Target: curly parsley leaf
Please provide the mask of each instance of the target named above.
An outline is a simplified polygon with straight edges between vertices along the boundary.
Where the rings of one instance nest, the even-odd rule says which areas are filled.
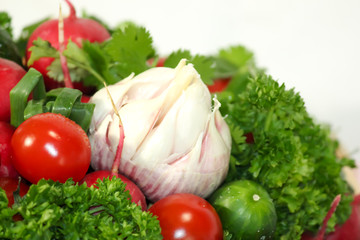
[[[316,232],[321,225],[330,205],[332,200],[338,194],[342,194],[342,200],[336,212],[330,220],[328,226],[328,230],[332,230],[336,224],[342,224],[349,216],[351,211],[350,204],[352,200],[351,189],[347,182],[342,177],[341,171],[343,166],[354,167],[353,160],[337,157],[336,151],[339,143],[331,137],[329,127],[316,123],[306,110],[305,104],[301,96],[292,89],[287,90],[284,84],[281,85],[270,76],[262,75],[257,77],[250,79],[246,86],[246,90],[238,93],[228,92],[219,95],[219,99],[222,104],[221,113],[227,116],[226,120],[230,127],[236,147],[232,149],[231,163],[227,181],[238,179],[251,179],[261,184],[269,193],[273,199],[277,210],[278,220],[276,234],[276,239],[300,239],[302,232],[308,230]],[[254,140],[253,144],[239,141],[244,134],[236,128],[241,128],[244,133],[252,133]]]
[[[0,188],[0,238],[3,239],[162,239],[160,226],[158,220],[149,213],[142,211],[140,207],[130,201],[130,195],[128,191],[125,192],[125,184],[118,178],[113,178],[98,182],[98,188],[89,188],[84,184],[79,186],[69,179],[65,184],[57,182],[41,180],[37,184],[30,187],[29,191],[25,197],[21,199],[19,203],[13,205],[12,209],[7,207],[7,200],[5,192]],[[13,215],[20,214],[24,220],[18,221],[13,221]]]

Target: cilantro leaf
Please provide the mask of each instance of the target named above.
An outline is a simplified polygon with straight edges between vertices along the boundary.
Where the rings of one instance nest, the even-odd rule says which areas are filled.
[[[167,67],[175,68],[181,59],[187,59],[188,61],[189,62],[193,64],[195,69],[197,70],[201,77],[202,81],[206,84],[212,84],[213,78],[214,78],[214,74],[213,59],[210,57],[201,55],[197,55],[193,56],[190,52],[189,50],[177,50],[179,51],[172,52],[167,58],[164,63],[164,66]]]
[[[180,50],[182,49],[175,51],[170,54],[166,59],[164,63],[165,68],[166,67],[175,68],[182,58],[183,59],[187,59],[189,62],[192,58],[192,56],[190,51],[188,50]]]
[[[149,68],[147,60],[155,55],[155,50],[152,45],[152,39],[148,31],[144,28],[130,23],[125,29],[117,29],[114,33],[111,39],[103,43],[91,43],[87,40],[83,40],[81,48],[69,39],[66,50],[63,53],[67,60],[72,81],[82,81],[87,86],[94,86],[98,88],[104,87],[102,83],[113,84],[133,73],[137,74],[142,72]],[[30,48],[32,52],[27,64],[30,65],[35,61],[43,57],[50,57],[55,59],[49,67],[48,76],[53,78],[59,81],[63,80],[62,70],[58,60],[60,55],[57,50],[51,46],[49,42],[39,39],[33,42],[34,46]]]
[[[231,46],[225,49],[221,49],[219,52],[219,56],[221,59],[225,59],[232,64],[236,66],[243,66],[247,65],[249,61],[253,61],[254,59],[254,54],[246,48],[243,46],[240,45],[236,46]]]
[[[328,230],[332,230],[336,224],[341,224],[349,217],[351,209],[350,204],[352,200],[351,188],[342,177],[341,171],[343,166],[354,167],[354,160],[339,158],[336,154],[338,146],[337,140],[332,138],[328,126],[316,123],[308,113],[302,98],[294,89],[287,90],[284,84],[281,85],[270,76],[262,75],[249,79],[245,91],[235,93],[231,91],[220,94],[218,99],[222,104],[221,113],[227,116],[226,120],[231,130],[234,143],[230,163],[230,168],[227,181],[238,179],[251,179],[264,186],[273,199],[277,210],[278,220],[276,234],[276,239],[300,239],[303,232],[307,230],[316,232],[321,225],[333,198],[338,194],[342,194],[342,200],[335,213],[328,223]],[[244,133],[251,133],[255,139],[253,143],[241,142],[242,132],[237,129],[242,128]]]
[[[160,226],[158,220],[149,213],[142,211],[140,207],[130,201],[130,194],[125,189],[125,184],[118,178],[113,178],[98,182],[98,188],[88,188],[86,184],[80,185],[75,184],[70,180],[63,184],[49,180],[41,180],[35,185],[31,186],[27,195],[23,198],[11,208],[7,208],[7,199],[4,190],[0,189],[0,239],[120,239],[162,239]],[[24,220],[13,222],[12,217],[16,214],[20,214]]]
[[[29,48],[29,51],[31,51],[31,55],[27,63],[28,66],[32,65],[33,63],[43,57],[46,57],[59,58],[59,54],[57,50],[53,47],[51,46],[50,42],[42,40],[41,38],[37,38],[39,39],[33,41],[33,46]]]
[[[152,45],[152,38],[147,30],[143,27],[139,27],[135,25],[129,25],[124,29],[119,29],[114,32],[111,39],[105,47],[105,50],[112,59],[113,65],[117,70],[118,73],[123,79],[132,73],[138,74],[148,69],[149,68],[146,61],[150,58],[154,56],[155,50]]]
[[[232,79],[226,89],[227,91],[231,91],[235,93],[241,92],[245,90],[246,86],[249,81],[249,78],[257,76],[263,74],[265,70],[256,66],[255,62],[255,58],[253,53],[242,45],[237,45],[226,48],[220,49],[218,53],[214,58],[215,68],[215,78],[224,78],[231,77]]]
[[[48,71],[47,75],[51,78],[56,80],[57,81],[62,82],[64,81],[64,77],[61,65],[60,59],[55,59],[50,65],[47,69]],[[89,76],[89,73],[83,69],[76,67],[76,65],[69,63],[68,62],[68,67],[70,75],[72,82],[79,82],[81,81],[88,76]]]

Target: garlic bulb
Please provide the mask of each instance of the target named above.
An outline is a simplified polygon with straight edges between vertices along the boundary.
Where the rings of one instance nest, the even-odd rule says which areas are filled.
[[[220,104],[215,98],[213,107],[210,93],[197,72],[191,64],[186,64],[186,60],[181,60],[175,69],[163,67],[152,68],[134,77],[132,75],[114,85],[108,87],[109,92],[114,101],[120,115],[124,129],[125,139],[119,171],[137,184],[149,200],[156,201],[168,195],[181,192],[192,193],[202,197],[207,197],[220,185],[226,176],[229,164],[231,141],[230,131],[219,111]],[[89,101],[96,104],[91,124],[89,137],[92,148],[92,156],[91,165],[96,170],[111,169],[119,139],[119,120],[115,115],[108,95],[105,89],[101,89]]]

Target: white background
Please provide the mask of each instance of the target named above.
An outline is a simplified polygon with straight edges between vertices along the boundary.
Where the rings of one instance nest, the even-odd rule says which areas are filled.
[[[360,164],[360,78],[359,74],[360,66],[360,0],[224,0],[220,1],[210,0],[192,0],[172,1],[160,0],[144,1],[134,0],[130,1],[108,0],[72,0],[80,16],[83,9],[88,13],[96,15],[112,26],[124,20],[132,20],[148,28],[160,53],[164,55],[179,48],[188,49],[195,53],[210,54],[231,44],[243,44],[255,53],[258,65],[266,68],[268,73],[289,88],[295,88],[305,100],[308,110],[318,121],[330,124],[335,134],[352,157]],[[0,0],[0,11],[8,11],[13,18],[14,29],[16,37],[23,26],[47,16],[57,17],[59,3],[61,2],[64,14],[68,12],[66,4],[60,0]]]

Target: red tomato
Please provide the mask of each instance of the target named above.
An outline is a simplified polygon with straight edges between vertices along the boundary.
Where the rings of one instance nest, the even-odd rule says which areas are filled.
[[[211,93],[215,93],[224,91],[229,84],[231,80],[230,76],[229,78],[225,78],[217,79],[214,80],[212,85],[209,85],[207,86],[209,90]]]
[[[165,64],[166,58],[164,57],[160,57],[157,62],[155,67],[164,67],[164,62]],[[153,65],[155,59],[153,58],[152,58],[148,60],[148,64],[151,65]]]
[[[42,113],[34,116],[23,122],[15,131],[12,138],[11,143],[13,151],[13,164],[21,176],[33,183],[37,183],[41,178],[50,179],[55,181],[64,182],[71,177],[76,182],[80,181],[85,175],[90,165],[91,153],[90,142],[85,132],[81,127],[71,120],[59,114],[49,113]]]
[[[144,195],[137,185],[123,175],[117,173],[115,176],[123,181],[126,185],[125,190],[128,191],[131,196],[131,201],[135,203],[141,207],[143,211],[146,211],[147,207],[146,200]],[[80,181],[80,184],[86,183],[89,188],[93,185],[97,188],[96,184],[97,184],[98,179],[99,179],[103,180],[104,178],[111,177],[111,171],[103,170],[98,170],[100,171],[95,171],[88,174]]]
[[[0,189],[1,187],[5,191],[9,202],[8,205],[10,208],[14,203],[14,198],[13,194],[17,189],[19,182],[17,178],[4,177],[0,177]],[[27,192],[29,188],[29,186],[22,181],[20,183],[20,189],[19,194],[20,196],[24,196]]]
[[[214,240],[218,240],[223,238],[222,224],[218,215],[212,206],[204,199],[192,194],[178,193],[164,198],[154,203],[149,209],[152,214],[158,216],[161,228],[162,234],[165,240],[179,239]]]

